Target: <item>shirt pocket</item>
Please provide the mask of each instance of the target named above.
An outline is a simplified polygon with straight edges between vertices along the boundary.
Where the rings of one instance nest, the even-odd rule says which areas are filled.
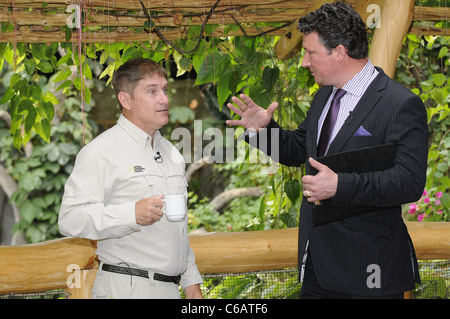
[[[124,196],[128,198],[132,198],[138,200],[150,196],[152,188],[149,182],[149,174],[144,172],[133,172],[128,174],[128,175],[118,188],[117,191],[122,196]]]
[[[182,171],[172,167],[167,169],[167,183],[169,188],[170,194],[168,195],[183,195],[187,194],[187,189],[188,185],[185,173]]]

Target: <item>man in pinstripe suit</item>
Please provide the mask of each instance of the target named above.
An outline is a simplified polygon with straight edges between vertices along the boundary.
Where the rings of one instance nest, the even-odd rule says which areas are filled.
[[[401,216],[401,205],[418,200],[423,192],[426,176],[428,144],[428,132],[426,110],[421,99],[386,75],[382,69],[373,66],[368,57],[368,42],[366,28],[360,16],[348,5],[342,2],[328,4],[300,19],[299,28],[303,35],[303,47],[305,51],[302,66],[309,69],[315,80],[321,87],[314,97],[304,122],[294,131],[283,130],[271,117],[278,106],[276,102],[265,109],[258,106],[247,96],[234,97],[228,107],[240,116],[240,120],[226,121],[230,125],[240,125],[246,128],[247,140],[250,144],[266,150],[269,155],[278,147],[279,163],[290,166],[299,166],[305,162],[306,175],[302,179],[304,196],[300,212],[298,257],[302,287],[301,298],[344,298],[348,299],[369,298],[403,298],[403,292],[415,289],[415,283],[420,283],[417,261],[412,242]],[[337,173],[315,160],[322,127],[337,89],[345,89],[345,95],[341,98],[338,116],[327,147],[326,155],[390,143],[396,144],[396,152],[392,167],[386,170],[363,173]],[[332,207],[376,207],[372,211],[317,226],[313,224],[313,216],[316,202],[328,200]],[[278,132],[278,145],[268,145],[274,130]],[[260,134],[264,129],[267,134]]]

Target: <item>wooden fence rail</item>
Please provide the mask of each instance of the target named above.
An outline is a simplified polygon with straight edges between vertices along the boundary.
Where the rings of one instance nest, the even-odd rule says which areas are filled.
[[[97,264],[95,256],[96,242],[87,239],[75,238],[64,238],[41,243],[18,246],[6,246],[0,247],[0,294],[39,292],[60,289],[64,289],[69,292],[72,298],[89,298],[92,284],[95,277]],[[193,234],[189,235],[191,246],[195,252],[197,265],[202,274],[221,273],[239,273],[251,271],[289,268],[297,266],[297,244],[298,228],[248,232]],[[408,222],[407,226],[415,247],[418,258],[423,260],[440,259],[450,259],[450,223],[430,223]]]

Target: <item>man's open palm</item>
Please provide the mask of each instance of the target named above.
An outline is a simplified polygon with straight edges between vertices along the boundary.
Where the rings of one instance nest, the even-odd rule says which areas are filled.
[[[237,97],[232,97],[232,102],[237,105],[237,107],[230,103],[227,104],[227,107],[242,118],[239,120],[227,120],[226,124],[234,126],[241,126],[250,131],[254,132],[258,132],[262,128],[266,127],[270,122],[274,113],[278,106],[277,102],[272,103],[267,110],[259,106],[249,97],[242,93],[239,100]]]

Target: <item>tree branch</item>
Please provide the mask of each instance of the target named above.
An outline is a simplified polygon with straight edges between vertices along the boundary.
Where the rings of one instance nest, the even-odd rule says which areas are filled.
[[[209,203],[216,211],[227,205],[229,203],[234,199],[238,197],[246,197],[244,196],[253,197],[260,197],[263,193],[261,187],[250,187],[248,188],[239,188],[228,190],[223,192],[217,196]]]
[[[0,167],[0,188],[2,188],[9,199],[12,195],[17,189],[18,185],[15,181],[7,171],[1,164]],[[25,237],[22,232],[17,231],[13,235],[11,241],[11,245],[18,245],[26,243]],[[13,212],[14,221],[15,223],[19,222],[21,218],[20,215],[20,211],[18,207],[12,201],[11,205]]]
[[[4,121],[9,129],[10,127],[11,129],[11,117],[9,113],[3,110],[0,110],[0,120]]]

